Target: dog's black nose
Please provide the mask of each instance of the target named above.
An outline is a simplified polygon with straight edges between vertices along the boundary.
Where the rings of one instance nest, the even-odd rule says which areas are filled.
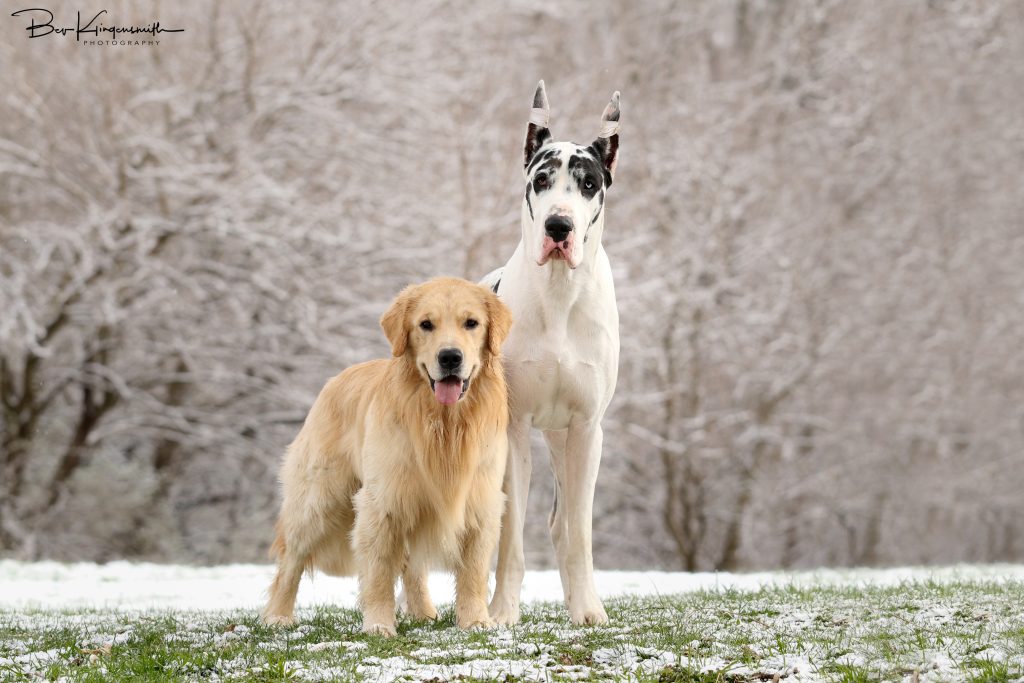
[[[565,240],[572,228],[572,223],[571,219],[565,216],[558,215],[548,216],[545,222],[545,232],[556,242],[561,242]]]
[[[451,348],[447,348],[439,351],[437,359],[439,365],[442,370],[451,372],[457,369],[461,366],[463,359],[463,354],[459,349]]]

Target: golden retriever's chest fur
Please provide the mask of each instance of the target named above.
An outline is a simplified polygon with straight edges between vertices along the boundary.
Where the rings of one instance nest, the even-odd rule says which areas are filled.
[[[421,381],[399,359],[361,364],[343,373],[347,391],[333,392],[332,412],[340,424],[361,425],[362,429],[340,428],[337,432],[337,461],[349,464],[360,490],[356,505],[371,505],[388,511],[389,517],[406,537],[432,550],[428,553],[438,559],[459,557],[459,543],[466,531],[478,528],[485,517],[501,506],[500,488],[507,446],[507,401],[503,374],[488,369],[478,378],[470,394],[455,407],[439,406]],[[364,395],[363,385],[404,388],[400,391]]]
[[[380,431],[402,436],[403,443],[392,443],[388,455],[399,455],[374,462],[363,461],[368,476],[363,485],[390,501],[392,509],[402,511],[402,525],[407,531],[428,533],[449,550],[468,525],[473,527],[478,521],[482,502],[479,495],[473,496],[474,487],[490,491],[500,478],[503,462],[505,439],[503,420],[495,419],[489,424],[476,424],[471,409],[460,415],[418,417],[423,428],[417,431],[400,430],[403,415],[391,415],[390,427]],[[363,452],[364,460],[375,456],[379,451],[371,447]]]

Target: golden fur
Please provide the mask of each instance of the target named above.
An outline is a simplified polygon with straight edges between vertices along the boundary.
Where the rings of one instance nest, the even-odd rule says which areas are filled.
[[[332,575],[358,574],[365,632],[395,634],[394,581],[401,573],[405,595],[404,609],[414,618],[437,618],[425,583],[431,563],[441,560],[456,572],[456,622],[463,628],[491,626],[487,610],[487,575],[498,536],[503,500],[501,489],[507,449],[507,391],[500,361],[500,347],[512,324],[508,308],[488,289],[459,279],[439,278],[403,290],[380,321],[392,347],[393,359],[369,361],[349,368],[328,382],[314,404],[300,432],[286,452],[280,475],[284,495],[271,552],[279,563],[263,618],[266,623],[292,624],[295,597],[303,570],[317,568]],[[443,405],[431,391],[431,373],[440,348],[461,349],[470,384],[455,405]],[[434,329],[424,331],[419,323],[430,319]],[[480,324],[468,329],[470,317]]]

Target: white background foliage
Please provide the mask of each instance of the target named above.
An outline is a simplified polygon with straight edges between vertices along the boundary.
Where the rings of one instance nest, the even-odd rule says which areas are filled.
[[[26,39],[20,18],[0,17],[0,553],[15,557],[102,560],[118,557],[215,562],[263,558],[276,508],[276,463],[323,382],[346,365],[388,353],[377,318],[403,284],[441,274],[478,278],[507,259],[519,238],[522,142],[534,84],[547,80],[555,139],[591,140],[613,89],[623,97],[620,165],[607,200],[606,246],[614,266],[623,326],[619,390],[605,423],[606,445],[596,507],[596,561],[599,566],[701,569],[1024,559],[1024,223],[1024,9],[1015,1],[910,0],[876,5],[836,1],[445,3],[105,3],[112,21],[186,28],[151,48],[76,45],[73,36]],[[542,464],[536,468],[527,539],[532,565],[550,564],[545,518],[551,479]],[[74,23],[75,4],[52,3],[61,23]]]

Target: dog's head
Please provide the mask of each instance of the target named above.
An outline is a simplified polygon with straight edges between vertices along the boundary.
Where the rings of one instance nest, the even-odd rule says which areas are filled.
[[[527,183],[523,208],[524,242],[529,257],[542,266],[552,261],[561,261],[574,270],[584,258],[590,246],[600,240],[603,223],[603,208],[606,191],[612,183],[618,158],[619,92],[614,93],[602,116],[602,126],[597,138],[587,147],[568,142],[553,142],[549,128],[550,110],[543,81],[540,81],[534,97],[525,143],[525,174]]]
[[[501,346],[511,327],[511,312],[490,289],[456,278],[436,278],[422,284],[409,286],[400,293],[381,319],[381,325],[390,343],[394,357],[406,356],[422,377],[424,386],[432,391],[437,401],[444,405],[454,405],[471,390],[472,382],[488,364],[500,356]]]

